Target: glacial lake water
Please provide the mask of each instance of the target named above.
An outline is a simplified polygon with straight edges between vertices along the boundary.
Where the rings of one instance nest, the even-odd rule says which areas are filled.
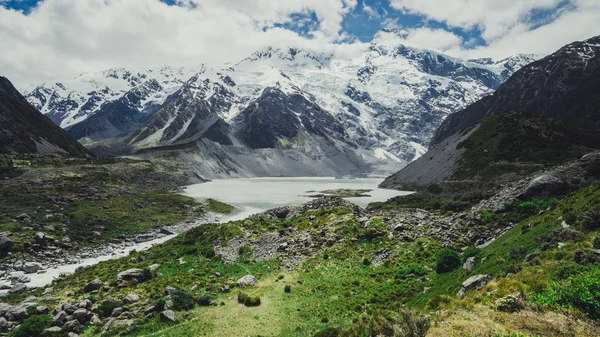
[[[237,219],[242,219],[250,215],[281,206],[298,206],[313,199],[308,195],[313,195],[325,190],[346,189],[366,189],[371,191],[366,193],[369,197],[357,197],[345,198],[349,201],[365,208],[369,203],[385,201],[396,196],[412,194],[408,192],[383,189],[376,187],[384,180],[380,178],[346,178],[338,179],[331,177],[303,177],[299,178],[259,178],[215,180],[210,182],[187,186],[182,194],[198,199],[206,199],[210,198],[233,205],[239,210],[235,217]]]

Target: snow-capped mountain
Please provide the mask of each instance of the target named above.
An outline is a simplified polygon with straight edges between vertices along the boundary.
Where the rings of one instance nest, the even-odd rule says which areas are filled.
[[[487,59],[465,61],[435,52],[401,45],[398,31],[381,31],[361,55],[349,58],[292,48],[280,49],[267,47],[234,64],[219,68],[199,67],[183,81],[190,68],[177,70],[177,76],[172,75],[174,68],[169,68],[168,77],[161,71],[138,72],[136,76],[124,70],[110,80],[120,80],[116,90],[97,78],[104,75],[91,76],[97,80],[87,82],[104,88],[105,92],[86,95],[83,91],[49,95],[43,85],[27,95],[29,100],[68,129],[78,139],[87,138],[94,141],[112,137],[121,132],[133,130],[126,135],[97,144],[96,148],[124,153],[131,153],[148,148],[181,147],[187,143],[207,147],[207,141],[218,145],[211,150],[212,155],[224,158],[236,151],[252,156],[246,151],[276,149],[268,155],[280,158],[281,151],[288,151],[281,160],[305,162],[322,160],[326,155],[340,160],[323,163],[322,172],[364,173],[375,170],[382,172],[402,166],[424,153],[434,131],[448,115],[491,93],[519,68],[533,61],[534,57],[521,55],[497,62]],[[85,103],[71,109],[73,97],[96,97],[96,109],[84,108]],[[231,171],[246,171],[249,160],[231,166]],[[287,169],[276,174],[295,175]],[[202,159],[206,164],[208,157],[204,152]]]
[[[141,112],[149,106],[163,103],[167,96],[176,90],[197,71],[197,67],[188,67],[174,68],[169,66],[156,69],[140,69],[136,70],[119,68],[111,69],[98,73],[84,73],[73,79],[52,84],[43,84],[29,87],[22,90],[27,100],[39,110],[61,127],[66,128],[85,120],[97,113],[104,104],[117,100],[132,92],[137,93],[138,99],[130,105]]]

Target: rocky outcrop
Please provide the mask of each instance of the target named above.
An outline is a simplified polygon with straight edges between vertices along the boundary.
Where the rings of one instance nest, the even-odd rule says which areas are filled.
[[[476,275],[470,277],[462,283],[462,289],[457,293],[457,297],[462,297],[466,292],[475,290],[479,290],[485,287],[492,279],[492,277],[488,275]]]
[[[239,288],[243,288],[252,286],[256,285],[257,281],[257,279],[252,275],[247,275],[241,278],[236,281],[236,284]]]

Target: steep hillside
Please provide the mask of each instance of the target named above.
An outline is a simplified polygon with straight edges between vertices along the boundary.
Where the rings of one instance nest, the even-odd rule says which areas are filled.
[[[400,189],[418,189],[449,180],[481,181],[488,185],[492,186],[501,181],[514,179],[549,166],[573,160],[600,148],[600,133],[587,131],[573,127],[564,122],[519,112],[499,112],[481,120],[478,124],[460,133],[455,133],[440,143],[434,144],[426,154],[399,172],[387,178],[380,186],[387,188]]]
[[[449,116],[438,129],[431,143],[438,144],[451,135],[475,124],[484,117],[502,110],[526,111],[540,116],[562,120],[575,127],[593,131],[600,131],[600,97],[598,93],[600,89],[600,36],[581,42],[575,42],[566,46],[549,56],[528,65],[518,71],[492,95],[484,98],[466,109]]]
[[[63,130],[54,124],[31,105],[25,99],[13,86],[8,79],[0,76],[0,153],[11,154],[46,154],[57,153],[72,156],[84,157],[91,156],[90,152],[72,138]]]

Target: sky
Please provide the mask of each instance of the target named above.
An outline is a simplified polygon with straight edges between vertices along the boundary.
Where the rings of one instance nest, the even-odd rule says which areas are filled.
[[[215,65],[237,61],[266,46],[303,48],[316,52],[334,53],[339,57],[356,57],[367,47],[382,29],[395,29],[404,33],[397,35],[398,44],[439,51],[458,58],[490,57],[500,59],[519,53],[548,54],[571,42],[600,34],[600,0],[0,0],[0,75],[8,77],[17,87],[72,78],[83,72],[99,71],[114,67],[140,67],[194,65],[204,63]]]

